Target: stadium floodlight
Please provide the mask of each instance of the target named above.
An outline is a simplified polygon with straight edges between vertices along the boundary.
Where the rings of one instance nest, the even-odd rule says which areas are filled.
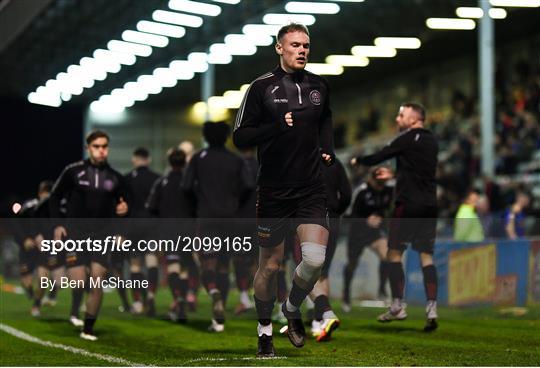
[[[136,26],[137,30],[141,32],[151,33],[170,37],[175,38],[182,38],[186,32],[184,27],[174,25],[155,22],[143,20],[138,22]]]
[[[281,26],[281,25],[254,24],[247,24],[242,27],[242,33],[252,36],[276,36]]]
[[[221,54],[215,53],[209,53],[208,56],[207,60],[209,64],[228,64],[232,62],[232,57],[230,54],[226,54],[222,53]]]
[[[137,78],[137,82],[143,90],[149,94],[160,94],[163,88],[162,87],[155,77],[151,75],[142,75]]]
[[[163,87],[166,88],[170,88],[176,86],[177,82],[177,79],[175,73],[169,68],[165,68],[161,67],[154,69],[154,70],[152,74],[157,82]]]
[[[224,38],[225,44],[240,44],[242,43],[247,44],[251,44],[257,46],[268,46],[272,44],[273,40],[271,36],[267,35],[263,35],[249,34],[250,35],[242,34],[229,34]]]
[[[421,47],[421,43],[420,39],[413,37],[377,37],[374,41],[375,46],[386,48],[403,49],[417,49]]]
[[[133,65],[136,61],[136,56],[132,54],[102,49],[98,49],[94,51],[93,56],[97,60],[105,62],[115,62],[126,65]]]
[[[153,12],[152,17],[153,20],[158,22],[169,23],[177,25],[190,27],[195,28],[202,26],[203,22],[202,18],[198,16],[186,14],[167,11],[161,10],[157,10]]]
[[[122,104],[126,107],[130,107],[134,105],[135,101],[124,88],[116,88],[111,92],[111,96],[120,100]]]
[[[493,6],[500,7],[540,7],[540,0],[490,0],[490,4]]]
[[[190,80],[194,78],[194,69],[198,67],[196,64],[189,61],[183,60],[174,60],[169,65],[169,69],[174,76],[178,80]],[[206,60],[205,65],[207,69]]]
[[[476,25],[475,21],[471,19],[451,18],[427,18],[426,23],[427,27],[431,29],[452,30],[471,30],[475,29]]]
[[[290,13],[305,13],[308,9],[310,14],[336,14],[340,11],[340,7],[338,4],[325,2],[304,2],[290,1],[285,6],[285,10]]]
[[[143,101],[147,99],[148,97],[148,93],[140,88],[140,85],[136,82],[128,82],[124,84],[123,89],[124,89],[127,96],[128,96],[135,101]]]
[[[207,55],[206,53],[202,52],[193,52],[189,54],[187,59],[190,64],[193,71],[195,72],[202,73],[206,72],[208,68]]]
[[[489,16],[494,19],[504,19],[507,17],[507,13],[505,9],[499,8],[492,8],[490,9],[489,10]]]
[[[369,60],[367,57],[350,55],[330,55],[326,57],[325,61],[327,64],[331,64],[349,67],[364,67],[369,64]]]
[[[221,7],[217,5],[203,3],[195,1],[185,0],[169,0],[168,7],[173,10],[191,13],[209,16],[218,16],[221,12]]]
[[[263,16],[263,23],[271,25],[282,25],[292,23],[300,23],[307,26],[313,25],[317,19],[313,15],[309,14],[287,14],[269,13]]]
[[[456,15],[461,18],[470,18],[479,19],[483,17],[484,13],[482,8],[476,7],[458,7],[456,10]]]
[[[70,77],[67,73],[63,72],[57,74],[56,79],[58,82],[60,87],[60,91],[63,92],[69,93],[72,95],[78,95],[82,94],[83,90],[83,87],[75,80],[71,78]]]
[[[103,81],[107,76],[108,70],[113,70],[120,69],[120,64],[113,61],[103,61],[93,58],[87,57],[83,57],[79,63],[82,68],[87,75],[93,79]]]
[[[356,56],[371,57],[381,57],[386,58],[395,57],[397,53],[395,48],[390,47],[372,46],[364,46],[361,45],[357,46],[353,46],[351,49],[351,53]]]
[[[211,0],[214,2],[223,3],[228,4],[235,5],[241,2],[241,0]]]
[[[122,38],[124,41],[136,43],[143,44],[156,47],[165,47],[169,44],[168,38],[164,36],[147,33],[130,30],[127,30],[122,33]]]
[[[227,43],[229,44],[221,43],[216,43],[211,45],[209,49],[211,54],[218,55],[222,55],[226,54],[231,55],[243,55],[247,56],[255,54],[258,48],[252,44],[238,43]]]
[[[107,43],[107,48],[112,51],[130,54],[145,57],[149,56],[152,52],[152,48],[151,46],[139,44],[128,42],[116,40],[112,40]]]
[[[105,103],[98,100],[91,103],[90,106],[91,111],[98,114],[117,114],[122,113],[125,109],[125,107],[121,105],[112,103]]]
[[[121,64],[115,60],[111,59],[103,59],[95,58],[83,57],[79,63],[86,71],[93,74],[97,74],[100,78],[104,72],[105,76],[103,79],[95,78],[93,79],[97,80],[101,80],[105,79],[107,73],[115,73],[119,72],[121,68]]]
[[[114,95],[103,95],[97,100],[101,103],[105,105],[119,105],[125,107],[129,107],[133,106],[134,102],[132,99],[124,95],[116,93],[118,94]]]
[[[62,101],[67,102],[71,100],[72,96],[70,93],[63,92],[60,94],[60,98],[61,96]]]
[[[308,63],[305,68],[306,70],[319,75],[340,75],[342,74],[344,70],[342,66],[340,65],[321,63]]]
[[[94,81],[85,71],[80,65],[70,65],[67,69],[67,74],[69,78],[75,81],[85,88],[89,88],[93,87],[95,82]],[[39,88],[38,91],[39,93]]]
[[[31,92],[27,97],[28,101],[34,104],[38,104],[48,106],[54,107],[58,107],[62,104],[62,100],[58,96],[50,95],[39,95],[39,94],[35,92]]]

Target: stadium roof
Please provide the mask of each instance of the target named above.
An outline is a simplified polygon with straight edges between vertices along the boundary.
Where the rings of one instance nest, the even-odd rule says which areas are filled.
[[[147,0],[143,1],[123,0],[112,1],[102,0],[83,1],[71,0],[0,0],[0,95],[24,98],[51,79],[68,70],[69,65],[82,63],[81,59],[95,56],[95,50],[111,48],[109,41],[128,39],[124,31],[140,29],[139,20],[156,20],[155,10],[173,10],[168,7],[176,1],[179,9],[191,2],[184,0]],[[343,75],[329,78],[334,88],[377,79],[422,63],[429,64],[466,52],[476,52],[476,31],[441,31],[426,27],[426,19],[432,17],[456,17],[456,8],[462,6],[478,6],[475,0],[406,0],[367,0],[363,2],[337,1],[341,10],[335,14],[314,14],[316,21],[311,27],[312,52],[310,62],[324,63],[326,56],[334,54],[350,54],[353,45],[373,45],[375,37],[418,37],[422,43],[421,49],[399,50],[396,58],[371,58],[369,66],[362,68],[346,68]],[[96,80],[93,85],[64,103],[86,105],[131,81],[136,81],[142,75],[151,75],[158,67],[167,68],[173,60],[186,60],[191,52],[208,52],[210,44],[223,43],[227,34],[241,34],[245,24],[263,24],[264,15],[270,13],[287,13],[285,6],[288,1],[270,0],[244,0],[237,4],[226,4],[235,0],[205,0],[197,2],[221,7],[220,14],[202,15],[186,11],[182,13],[201,16],[202,26],[184,26],[185,35],[180,38],[168,37],[166,47],[152,47],[150,56],[137,56],[131,66],[124,64],[114,73],[107,73],[103,80]],[[243,56],[234,55],[230,64],[216,64],[216,94],[220,95],[227,90],[236,89],[274,66],[277,58],[271,45],[258,47],[255,55]],[[149,95],[147,100],[138,103],[153,106],[179,106],[200,101],[200,74],[195,72],[190,80],[189,75],[172,87],[162,89],[161,93]],[[517,38],[535,32],[540,21],[540,10],[507,8],[508,18],[496,22],[497,40]],[[307,13],[314,8],[303,5]],[[151,41],[162,42],[163,38]],[[189,20],[197,22],[192,16]]]

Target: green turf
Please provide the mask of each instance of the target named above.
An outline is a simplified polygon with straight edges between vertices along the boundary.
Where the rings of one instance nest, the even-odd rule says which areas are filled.
[[[440,308],[440,329],[428,335],[422,331],[424,321],[423,308],[410,307],[408,321],[379,324],[373,319],[383,310],[370,308],[358,308],[348,315],[342,314],[342,325],[331,342],[317,343],[310,338],[303,349],[296,349],[274,329],[276,351],[283,359],[271,360],[254,360],[256,345],[254,313],[228,319],[225,333],[213,334],[207,332],[209,309],[207,301],[202,292],[200,310],[185,327],[163,320],[122,314],[117,311],[118,299],[115,293],[106,294],[100,318],[94,329],[100,340],[92,343],[79,339],[77,330],[66,322],[70,293],[62,291],[56,308],[44,307],[42,317],[35,319],[29,316],[30,303],[24,296],[7,293],[0,293],[0,322],[44,340],[86,349],[92,352],[123,358],[136,363],[159,365],[241,366],[246,365],[285,366],[395,366],[399,365],[460,366],[536,366],[540,365],[540,307],[531,307],[526,315],[519,317],[500,314],[500,308],[484,307],[460,309]],[[111,365],[111,363],[20,340],[0,331],[0,366],[72,365]],[[158,295],[158,311],[165,315],[170,298],[167,290],[163,288]],[[233,308],[236,297],[231,295],[229,306]]]

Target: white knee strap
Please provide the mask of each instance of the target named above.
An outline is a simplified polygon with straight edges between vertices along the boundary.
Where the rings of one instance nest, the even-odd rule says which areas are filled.
[[[320,276],[320,272],[325,260],[326,251],[326,247],[327,246],[311,242],[301,242],[302,262],[297,266],[296,271],[299,278],[309,283],[315,283]]]

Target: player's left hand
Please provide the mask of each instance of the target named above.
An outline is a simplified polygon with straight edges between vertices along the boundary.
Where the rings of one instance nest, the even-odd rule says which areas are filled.
[[[120,197],[120,201],[119,202],[116,206],[116,215],[121,216],[121,217],[126,215],[128,211],[128,206],[126,202],[124,201],[123,197]]]
[[[388,180],[393,178],[393,173],[391,169],[387,167],[380,167],[376,169],[375,174],[375,178],[378,180]]]
[[[333,155],[325,153],[321,153],[323,154],[321,156],[323,161],[326,166],[329,166],[333,164]]]

